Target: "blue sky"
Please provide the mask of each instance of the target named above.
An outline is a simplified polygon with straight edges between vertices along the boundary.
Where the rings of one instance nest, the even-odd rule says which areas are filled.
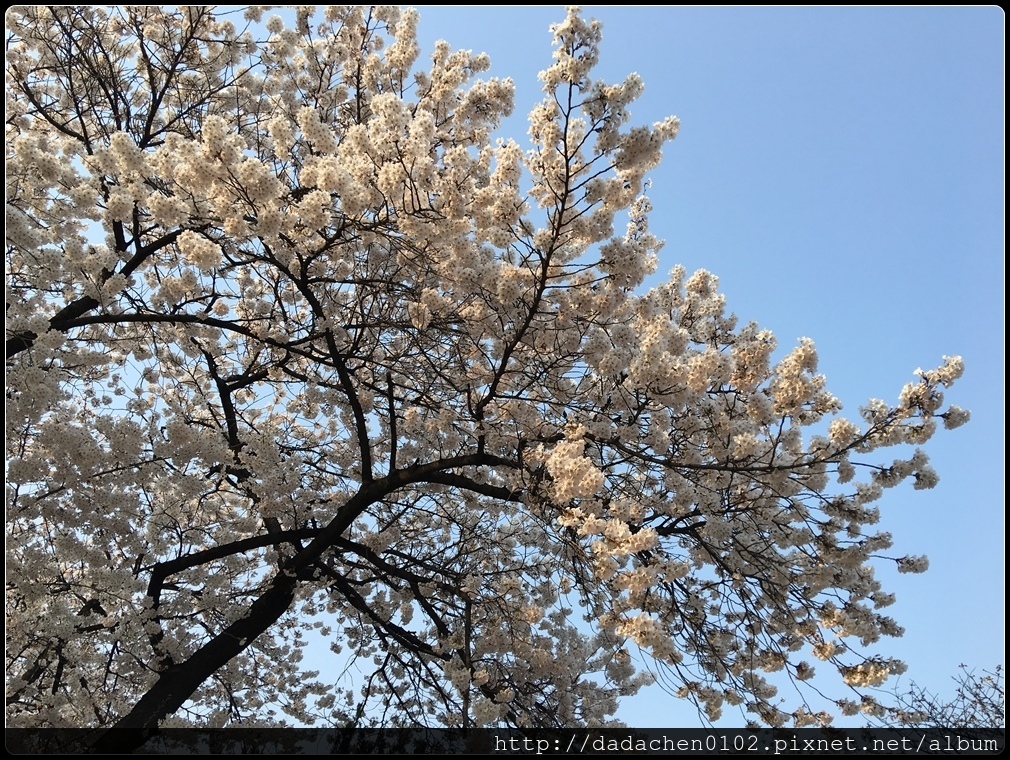
[[[731,311],[772,330],[786,351],[803,335],[815,339],[829,386],[854,418],[869,397],[893,401],[916,368],[935,368],[945,355],[963,355],[967,374],[947,393],[948,400],[972,411],[972,422],[956,431],[940,431],[927,447],[941,480],[933,491],[915,492],[909,484],[884,494],[881,528],[895,534],[894,554],[928,554],[932,568],[924,575],[899,575],[882,566],[880,576],[899,599],[890,612],[907,631],[884,650],[908,662],[908,679],[950,697],[959,662],[982,669],[1004,662],[1004,172],[1004,15],[993,6],[968,8],[585,8],[605,24],[599,76],[614,82],[635,70],[645,79],[646,92],[632,110],[634,123],[652,122],[676,113],[683,124],[661,167],[652,173],[653,229],[665,241],[658,277],[678,263],[718,274]],[[525,115],[540,95],[536,73],[551,62],[550,23],[563,19],[564,8],[419,8],[422,56],[442,37],[454,47],[489,53],[493,75],[516,80],[518,109],[501,133],[524,144]],[[625,703],[618,717],[637,726],[699,725],[693,708],[654,688]],[[840,684],[827,681],[826,689],[841,696]],[[742,722],[727,713],[726,725]]]

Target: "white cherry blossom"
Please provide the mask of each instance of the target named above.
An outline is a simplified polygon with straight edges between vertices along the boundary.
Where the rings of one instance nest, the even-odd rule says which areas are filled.
[[[541,76],[544,98],[530,115],[528,145],[490,138],[513,107],[513,81],[486,76],[488,57],[439,43],[427,60],[418,54],[416,10],[354,7],[298,8],[293,29],[279,16],[183,7],[13,7],[8,13],[7,224],[8,726],[130,726],[300,723],[561,726],[609,724],[619,699],[650,681],[628,654],[637,647],[654,658],[667,684],[715,721],[729,704],[770,725],[824,723],[828,716],[782,702],[764,673],[790,673],[801,688],[831,666],[855,689],[876,687],[903,665],[862,649],[902,629],[878,610],[894,601],[873,574],[875,563],[892,561],[900,572],[923,572],[925,557],[887,557],[891,536],[874,530],[884,490],[905,481],[926,489],[938,482],[925,454],[887,458],[884,447],[925,444],[938,427],[961,426],[970,416],[943,396],[965,369],[957,356],[923,372],[891,401],[871,400],[858,421],[842,418],[807,337],[777,361],[775,336],[752,323],[739,327],[712,273],[674,268],[665,284],[643,291],[662,244],[650,230],[646,179],[679,129],[677,118],[631,127],[630,107],[644,86],[635,74],[616,84],[596,79],[602,27],[573,8],[554,29],[555,56]],[[310,638],[321,636],[363,676],[356,684],[309,672],[302,658]],[[858,701],[837,702],[843,715],[881,709],[859,691]]]

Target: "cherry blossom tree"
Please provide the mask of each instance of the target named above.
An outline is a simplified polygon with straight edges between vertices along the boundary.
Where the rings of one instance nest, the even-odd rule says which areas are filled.
[[[963,369],[957,356],[906,385],[895,403],[871,400],[856,421],[840,417],[809,340],[780,353],[772,333],[729,315],[713,274],[674,269],[665,283],[644,291],[661,243],[649,230],[645,179],[677,132],[678,120],[629,127],[629,108],[644,86],[635,74],[613,85],[594,78],[602,28],[573,9],[554,29],[554,60],[542,73],[543,99],[530,114],[528,145],[491,137],[513,105],[512,81],[486,77],[488,57],[439,45],[420,63],[414,10],[352,7],[298,8],[294,29],[277,16],[183,8],[15,7],[7,13],[7,701],[9,726],[263,725],[282,718],[325,725],[606,726],[618,702],[651,678],[633,665],[640,649],[665,671],[663,680],[714,720],[727,704],[768,725],[829,721],[806,700],[815,665],[840,672],[851,692],[834,701],[841,713],[879,709],[865,690],[904,670],[901,662],[871,652],[874,642],[903,630],[881,611],[895,599],[874,578],[875,561],[921,573],[925,558],[887,556],[892,537],[874,529],[882,490],[906,480],[928,489],[938,480],[918,445],[969,416],[942,396]],[[321,639],[361,675],[354,681],[310,671],[301,659],[308,642]],[[769,672],[796,684],[795,705],[778,700]]]

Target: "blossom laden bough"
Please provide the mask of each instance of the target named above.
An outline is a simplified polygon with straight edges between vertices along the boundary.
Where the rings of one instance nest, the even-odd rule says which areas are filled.
[[[203,8],[18,8],[8,14],[7,230],[8,660],[8,719],[11,726],[227,725],[277,722],[277,710],[302,723],[550,726],[605,725],[622,697],[650,681],[629,655],[636,646],[655,658],[670,685],[715,721],[728,704],[770,725],[827,721],[804,702],[784,708],[767,674],[787,674],[802,687],[830,664],[855,690],[875,687],[904,665],[860,650],[902,629],[878,610],[894,602],[873,575],[892,537],[874,530],[882,491],[909,479],[919,489],[938,482],[924,452],[887,460],[869,456],[889,446],[922,446],[938,427],[956,428],[969,417],[942,397],[964,368],[956,356],[904,388],[896,402],[869,401],[858,420],[842,418],[807,338],[777,361],[775,336],[728,313],[714,274],[675,267],[666,283],[638,293],[663,244],[650,231],[646,179],[679,127],[674,117],[650,126],[627,126],[641,79],[610,84],[594,79],[602,28],[573,9],[554,30],[555,60],[541,75],[544,97],[530,115],[529,149],[490,137],[514,106],[512,80],[487,78],[488,57],[438,44],[425,71],[418,68],[417,12],[390,7],[298,8],[294,29],[254,8],[241,21]],[[307,642],[321,635],[362,674],[362,683],[334,682],[302,667]],[[836,703],[842,713],[880,710],[870,695]],[[891,557],[902,573],[926,570],[925,557]]]

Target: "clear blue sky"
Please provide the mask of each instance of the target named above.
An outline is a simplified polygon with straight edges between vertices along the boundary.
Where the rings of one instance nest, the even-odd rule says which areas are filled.
[[[973,421],[956,431],[940,431],[927,448],[941,479],[934,491],[914,492],[909,485],[888,492],[881,502],[882,528],[895,534],[894,554],[928,554],[932,568],[924,575],[899,575],[883,567],[880,575],[899,600],[889,613],[907,628],[904,638],[890,642],[888,653],[907,660],[908,678],[949,696],[959,662],[982,668],[1004,662],[1004,125],[1004,14],[993,6],[969,8],[585,8],[605,24],[600,75],[614,82],[637,70],[647,91],[633,110],[633,123],[652,122],[672,113],[682,118],[681,133],[652,177],[653,229],[668,242],[661,255],[660,275],[678,263],[718,274],[731,311],[773,330],[786,350],[802,335],[815,339],[829,385],[851,415],[871,396],[893,401],[915,369],[936,367],[944,355],[962,354],[967,372],[947,399],[972,411]],[[515,79],[518,111],[502,132],[523,143],[526,112],[540,96],[536,74],[551,61],[550,23],[563,19],[563,7],[499,8],[419,8],[422,56],[439,39],[491,55],[493,75]],[[631,725],[698,725],[693,709],[653,689],[625,704],[618,716]],[[727,726],[741,721],[727,714]]]

